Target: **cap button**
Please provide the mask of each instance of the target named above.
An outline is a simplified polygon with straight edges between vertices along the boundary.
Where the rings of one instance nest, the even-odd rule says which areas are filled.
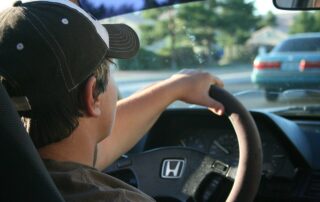
[[[22,5],[22,1],[17,1],[13,3],[14,8],[15,7],[20,6]]]

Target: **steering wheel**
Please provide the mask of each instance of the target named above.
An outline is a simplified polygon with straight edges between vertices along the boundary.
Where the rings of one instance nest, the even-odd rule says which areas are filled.
[[[262,150],[260,137],[254,121],[250,114],[240,102],[236,98],[226,91],[215,86],[211,86],[209,93],[211,97],[220,102],[225,106],[225,113],[228,117],[236,133],[239,146],[239,163],[236,169],[219,160],[215,160],[213,157],[199,151],[183,147],[166,147],[152,150],[137,154],[132,155],[128,158],[119,160],[111,166],[108,170],[112,172],[127,169],[131,170],[134,174],[137,180],[138,188],[153,197],[163,197],[174,198],[180,201],[189,201],[190,198],[194,198],[201,183],[212,173],[234,180],[232,188],[228,196],[226,201],[230,202],[239,201],[253,201],[258,189],[261,177],[262,161]],[[216,189],[221,181],[215,181],[211,184],[210,189]]]

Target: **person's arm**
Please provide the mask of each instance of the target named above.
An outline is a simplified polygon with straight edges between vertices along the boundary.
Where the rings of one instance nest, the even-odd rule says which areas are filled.
[[[223,105],[209,97],[209,89],[212,84],[222,87],[223,85],[222,81],[208,73],[206,73],[190,70],[185,70],[174,75],[168,79],[159,82],[125,99],[118,101],[117,106],[117,111],[115,123],[112,133],[104,140],[98,144],[97,162],[95,166],[99,169],[104,169],[123,154],[133,147],[140,139],[152,126],[169,104],[177,100],[184,101],[190,103],[206,106],[215,113],[220,115],[223,114],[224,109]]]

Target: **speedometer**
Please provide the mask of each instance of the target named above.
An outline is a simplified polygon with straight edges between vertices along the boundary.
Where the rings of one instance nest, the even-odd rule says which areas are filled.
[[[238,162],[239,152],[238,142],[236,137],[234,134],[228,133],[220,136],[212,141],[210,146],[209,153],[210,154],[216,159],[218,159],[227,163],[232,166],[237,166]]]
[[[182,147],[187,147],[195,149],[199,151],[204,152],[206,153],[207,151],[207,147],[204,140],[203,140],[201,135],[197,135],[199,136],[189,136],[185,138],[180,140],[180,145],[184,146]]]

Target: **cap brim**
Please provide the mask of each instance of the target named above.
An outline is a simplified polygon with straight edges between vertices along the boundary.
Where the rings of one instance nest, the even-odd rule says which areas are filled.
[[[106,56],[110,58],[127,59],[133,57],[138,51],[140,46],[139,39],[135,31],[130,27],[124,24],[103,24],[107,31],[109,36],[109,45],[108,50]]]

